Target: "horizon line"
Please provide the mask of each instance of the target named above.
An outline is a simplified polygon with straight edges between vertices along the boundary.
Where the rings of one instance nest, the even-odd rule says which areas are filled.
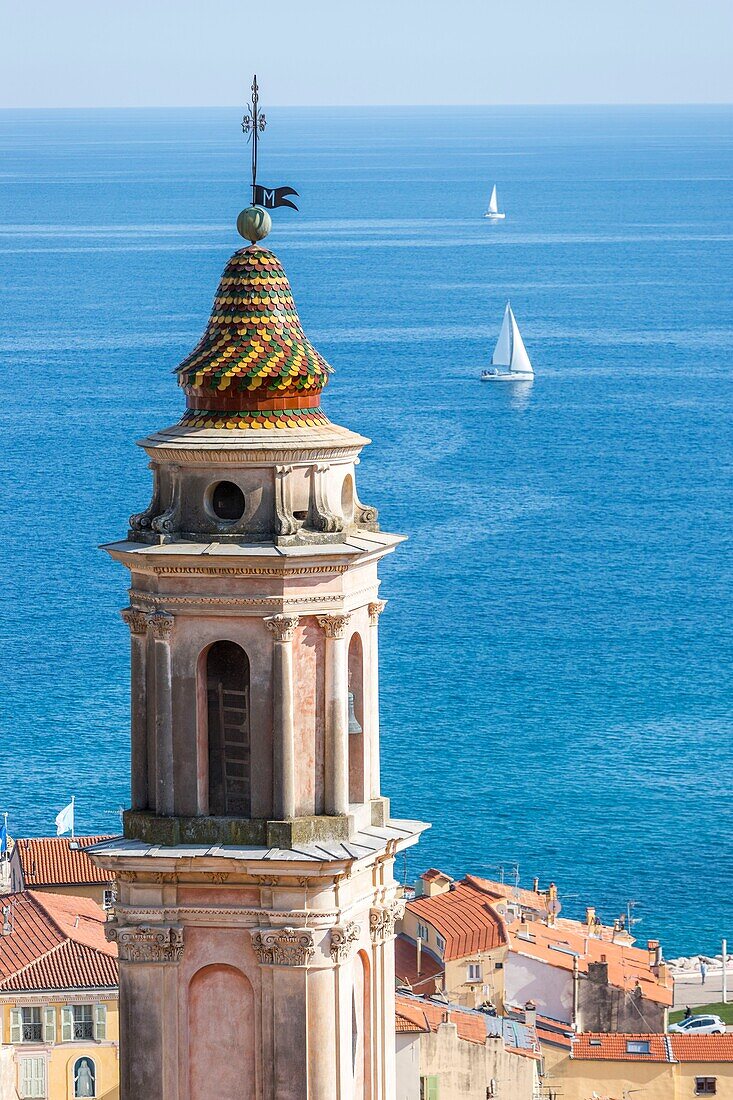
[[[650,101],[569,101],[548,103],[540,102],[430,103],[376,103],[332,104],[324,103],[276,104],[270,103],[267,109],[304,110],[312,109],[323,110],[405,109],[461,108],[467,109],[502,108],[621,108],[644,107],[733,107],[733,101]],[[93,105],[85,104],[45,105],[0,105],[0,111],[133,110],[243,110],[243,104],[150,103],[146,104],[109,104]]]

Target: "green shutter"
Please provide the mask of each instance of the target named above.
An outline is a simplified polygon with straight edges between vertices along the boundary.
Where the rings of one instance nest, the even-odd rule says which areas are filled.
[[[20,1009],[11,1009],[10,1016],[10,1043],[14,1045],[22,1042],[22,1013]]]
[[[429,1075],[421,1078],[420,1096],[422,1100],[439,1100],[439,1076],[435,1075]]]
[[[44,1010],[44,1017],[43,1040],[46,1045],[53,1045],[56,1041],[56,1011],[54,1007],[46,1007]]]
[[[73,1010],[71,1006],[66,1006],[62,1008],[62,1042],[73,1041]]]
[[[106,1039],[106,1030],[107,1007],[103,1004],[98,1004],[94,1006],[94,1037],[96,1041],[101,1041]]]

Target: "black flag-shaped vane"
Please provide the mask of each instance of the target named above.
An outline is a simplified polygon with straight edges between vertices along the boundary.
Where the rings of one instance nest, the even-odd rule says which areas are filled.
[[[298,196],[298,192],[290,187],[269,188],[262,185],[256,184],[254,188],[254,204],[268,209],[272,209],[280,207],[288,207],[295,210],[299,209],[287,196]]]

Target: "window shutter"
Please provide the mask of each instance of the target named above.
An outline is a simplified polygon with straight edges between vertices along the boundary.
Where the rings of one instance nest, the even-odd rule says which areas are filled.
[[[439,1100],[439,1076],[430,1076],[428,1079],[428,1100]]]
[[[62,1042],[73,1041],[73,1010],[71,1006],[66,1006],[62,1008]]]
[[[56,1012],[54,1007],[46,1007],[44,1010],[44,1017],[43,1040],[45,1044],[50,1045],[55,1044],[56,1038]]]
[[[98,1004],[94,1006],[94,1038],[98,1041],[106,1040],[107,1007],[103,1004]]]
[[[45,1060],[41,1057],[22,1058],[21,1065],[21,1097],[36,1098],[46,1097],[45,1078]]]
[[[20,1044],[22,1040],[22,1013],[20,1009],[11,1009],[10,1018],[10,1044]]]

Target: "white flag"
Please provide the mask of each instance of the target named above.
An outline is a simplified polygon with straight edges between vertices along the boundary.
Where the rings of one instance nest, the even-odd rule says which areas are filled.
[[[55,821],[57,829],[57,837],[70,831],[73,836],[74,827],[74,800],[73,796],[71,802],[56,816]]]

